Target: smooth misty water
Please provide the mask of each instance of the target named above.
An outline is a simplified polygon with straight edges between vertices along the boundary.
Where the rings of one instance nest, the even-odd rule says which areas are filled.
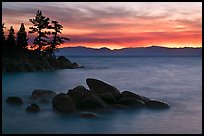
[[[86,67],[83,69],[69,69],[46,72],[30,72],[8,73],[3,73],[2,80],[2,88],[3,92],[2,101],[2,125],[3,133],[87,133],[142,133],[146,134],[151,133],[157,134],[162,133],[202,133],[202,57],[69,57],[70,60],[77,62]],[[90,77],[100,79],[115,86],[122,91],[127,90],[135,92],[148,97],[165,101],[172,107],[168,110],[157,110],[159,111],[145,109],[137,110],[132,109],[124,110],[117,110],[102,112],[98,111],[99,117],[94,119],[90,119],[80,118],[77,114],[69,115],[56,113],[52,109],[51,104],[40,104],[41,112],[33,114],[25,112],[25,109],[30,102],[28,99],[34,89],[48,89],[55,90],[59,92],[64,92],[78,85],[84,85],[87,89],[88,87],[85,82],[85,79]],[[26,103],[21,106],[16,106],[8,105],[5,101],[8,96],[21,96]]]

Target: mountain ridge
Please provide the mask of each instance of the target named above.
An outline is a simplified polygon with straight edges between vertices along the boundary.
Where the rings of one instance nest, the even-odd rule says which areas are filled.
[[[154,46],[144,47],[132,47],[128,48],[114,49],[112,50],[106,47],[98,48],[99,49],[95,48],[86,47],[82,46],[70,47],[59,48],[59,52],[56,53],[57,56],[61,56],[59,55],[66,56],[202,56],[202,47],[195,47],[197,48],[191,47],[175,48],[171,48],[159,46],[152,45]]]

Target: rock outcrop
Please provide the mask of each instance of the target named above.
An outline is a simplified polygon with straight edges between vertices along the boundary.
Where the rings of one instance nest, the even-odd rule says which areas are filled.
[[[154,100],[138,94],[128,91],[124,91],[120,93],[120,92],[117,88],[102,81],[95,79],[91,78],[87,78],[86,82],[89,88],[89,90],[87,89],[83,86],[78,86],[72,89],[68,90],[67,94],[62,94],[62,93],[55,96],[52,101],[52,106],[53,104],[54,109],[67,113],[79,111],[94,110],[98,109],[115,108],[126,108],[130,107],[135,108],[141,108],[162,109],[168,109],[169,105],[165,102],[160,101],[158,100]],[[89,116],[89,114],[84,114],[86,115],[81,115],[84,116]]]
[[[52,57],[49,57],[45,54],[40,55],[42,56],[37,55],[35,51],[29,50],[22,50],[16,49],[14,50],[7,50],[3,53],[2,58],[2,71],[5,72],[21,72],[40,71],[47,71],[59,69],[66,69],[83,68],[83,66],[78,66],[80,65],[75,62],[73,64],[70,60],[63,56],[60,56],[56,58]]]

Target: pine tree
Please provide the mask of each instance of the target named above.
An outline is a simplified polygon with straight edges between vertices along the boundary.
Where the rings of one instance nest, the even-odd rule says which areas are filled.
[[[59,47],[61,43],[62,44],[67,40],[71,40],[68,38],[59,36],[60,33],[61,35],[61,31],[63,27],[63,26],[56,21],[52,21],[53,25],[54,24],[51,28],[55,30],[54,31],[53,33],[52,31],[53,39],[50,44],[52,44],[48,47],[46,48],[48,49],[46,49],[50,57],[51,56],[55,56],[55,51],[58,51],[58,45]]]
[[[2,32],[1,39],[3,46],[5,46],[5,38],[4,29],[5,27],[3,22],[2,26],[1,30],[2,28]]]
[[[31,33],[37,33],[37,37],[35,38],[33,43],[34,45],[38,45],[38,48],[37,49],[39,52],[43,50],[42,48],[43,46],[47,46],[49,43],[49,41],[47,35],[51,34],[49,33],[51,32],[43,31],[45,29],[49,29],[49,21],[50,19],[42,14],[42,12],[38,10],[34,19],[29,19],[29,21],[33,23],[34,27],[30,27],[28,28],[32,30],[28,32]]]
[[[28,42],[27,42],[29,38],[27,38],[27,34],[25,30],[24,24],[22,22],[20,29],[17,34],[17,40],[16,38],[17,46],[17,47],[24,48],[26,48],[28,46]]]
[[[8,47],[15,47],[16,45],[15,36],[15,32],[13,26],[12,27],[11,25],[10,30],[8,30],[9,32],[8,39],[7,37],[6,43]]]

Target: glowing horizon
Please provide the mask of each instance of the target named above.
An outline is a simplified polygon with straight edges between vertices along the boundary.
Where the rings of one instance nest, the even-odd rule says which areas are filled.
[[[5,23],[6,28],[4,31],[7,35],[10,25],[14,27],[16,34],[19,29],[21,23],[24,23],[27,32],[32,23],[27,20],[34,18],[34,17],[37,10],[41,10],[43,14],[53,20],[57,20],[63,27],[62,36],[69,37],[70,41],[60,46],[62,48],[64,47],[81,46],[96,48],[106,47],[112,49],[117,49],[131,47],[145,47],[154,45],[159,46],[172,48],[173,47],[179,48],[182,47],[202,47],[202,2],[119,2],[115,3],[109,2],[56,2],[2,2],[2,23]],[[33,41],[34,35],[28,34],[30,45]],[[57,10],[53,10],[53,8],[57,8]]]

